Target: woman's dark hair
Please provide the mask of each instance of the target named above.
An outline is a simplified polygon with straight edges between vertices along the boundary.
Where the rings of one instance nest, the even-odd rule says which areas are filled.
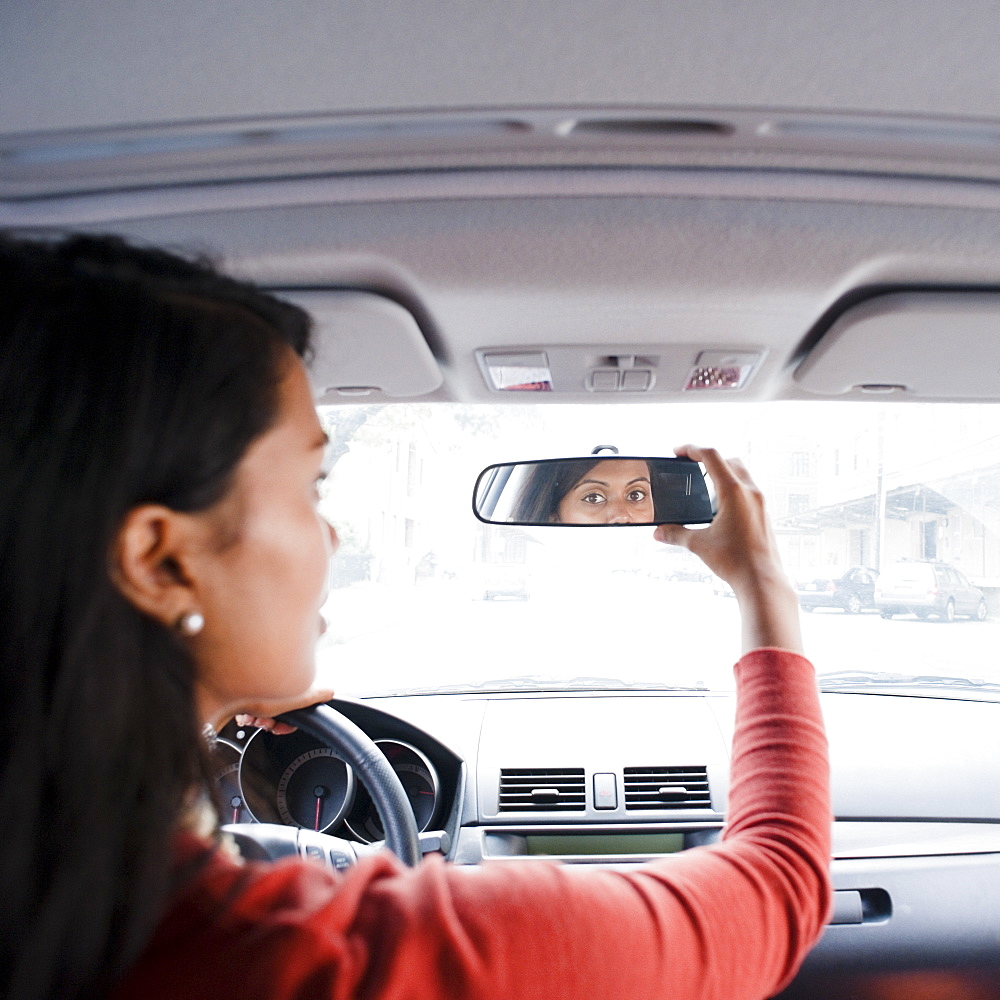
[[[511,520],[532,524],[555,523],[558,519],[558,507],[564,497],[580,479],[605,457],[548,460],[536,463],[528,472],[511,512]]]
[[[183,643],[170,629],[142,614],[118,592],[109,572],[109,550],[125,514],[138,503],[160,503],[181,511],[204,510],[223,496],[248,445],[272,425],[289,348],[302,357],[309,349],[309,322],[301,310],[215,272],[209,264],[131,245],[115,237],[74,236],[53,241],[21,240],[0,234],[0,651],[2,658],[0,815],[5,822],[0,878],[4,899],[0,920],[0,994],[21,999],[101,996],[136,958],[155,927],[171,887],[171,843],[179,818],[209,773],[194,702],[194,665]]]

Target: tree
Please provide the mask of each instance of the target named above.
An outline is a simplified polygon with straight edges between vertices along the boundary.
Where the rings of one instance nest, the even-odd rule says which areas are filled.
[[[350,444],[358,430],[384,408],[384,404],[363,406],[345,406],[325,408],[319,411],[320,420],[329,439],[325,459],[325,467],[328,472],[350,449]]]

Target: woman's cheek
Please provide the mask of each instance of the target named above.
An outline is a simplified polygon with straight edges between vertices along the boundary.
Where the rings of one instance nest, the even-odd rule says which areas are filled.
[[[330,563],[335,549],[334,541],[335,535],[323,517],[313,510],[310,520],[310,529],[302,556],[301,569],[304,573],[308,569],[308,577],[311,591],[319,605],[325,600]]]

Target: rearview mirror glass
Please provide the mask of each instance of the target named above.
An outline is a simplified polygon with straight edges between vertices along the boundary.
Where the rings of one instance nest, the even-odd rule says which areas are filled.
[[[677,524],[708,524],[713,518],[713,505],[701,466],[690,459],[611,456],[595,456],[500,464],[488,467],[478,476],[473,499],[474,512],[479,519],[489,524],[601,526]]]

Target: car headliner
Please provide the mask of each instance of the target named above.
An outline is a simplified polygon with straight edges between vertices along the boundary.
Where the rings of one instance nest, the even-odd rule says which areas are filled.
[[[1000,14],[992,4],[911,3],[626,5],[607,3],[469,4],[258,4],[238,17],[227,7],[184,0],[167,6],[149,1],[92,5],[5,5],[0,15],[4,57],[0,62],[0,226],[110,229],[168,245],[208,249],[239,271],[275,288],[362,288],[387,296],[412,311],[442,370],[444,385],[423,399],[499,400],[482,381],[475,350],[560,345],[674,345],[764,352],[764,361],[743,398],[814,398],[795,378],[796,367],[845,306],[878,290],[947,288],[993,292],[1000,276],[1000,80],[994,49]],[[993,357],[951,357],[933,332],[913,348],[924,369],[990,366]],[[948,399],[951,388],[930,389],[922,398]],[[1000,398],[988,387],[969,398]]]
[[[321,0],[236,5],[175,0],[166,8],[155,0],[106,1],[88,4],[5,4],[0,23],[5,44],[0,69],[0,92],[5,94],[4,131],[28,131],[218,119],[256,114],[277,116],[466,107],[578,105],[760,108],[997,119],[1000,85],[995,50],[1000,11],[990,2],[789,2],[705,0],[696,4],[621,3],[609,0],[485,3],[451,2],[378,4]]]

